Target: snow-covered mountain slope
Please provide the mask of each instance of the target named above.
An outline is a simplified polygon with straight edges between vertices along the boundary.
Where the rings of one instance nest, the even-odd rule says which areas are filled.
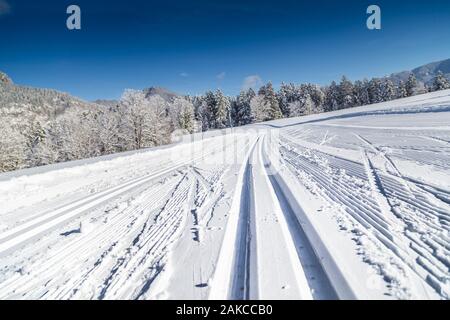
[[[446,78],[450,79],[450,59],[443,60],[434,62],[423,65],[414,69],[410,71],[405,71],[392,74],[388,77],[395,83],[397,83],[400,81],[407,81],[410,74],[414,74],[417,80],[428,85],[431,85],[434,78],[438,73],[438,72],[442,72]]]
[[[298,118],[287,119],[189,137],[184,142],[168,147],[19,171],[0,175],[0,299],[43,299],[206,299],[210,298],[255,299],[449,299],[450,293],[450,89],[381,104]]]

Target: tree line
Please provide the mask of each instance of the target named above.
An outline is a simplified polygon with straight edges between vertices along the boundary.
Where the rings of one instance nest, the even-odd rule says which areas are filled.
[[[0,172],[98,156],[108,154],[157,146],[170,143],[172,135],[175,131],[187,134],[195,132],[239,126],[265,121],[332,111],[402,98],[431,91],[450,89],[450,83],[442,73],[438,73],[430,88],[419,82],[412,73],[406,81],[395,84],[388,78],[377,78],[353,82],[344,76],[339,83],[333,81],[330,85],[323,87],[313,84],[304,84],[282,83],[277,91],[270,82],[256,90],[252,89],[244,90],[234,97],[225,96],[221,90],[209,91],[202,95],[181,97],[166,100],[157,95],[147,96],[143,90],[126,90],[118,103],[107,106],[82,102],[55,91],[25,88],[8,84],[0,85]]]

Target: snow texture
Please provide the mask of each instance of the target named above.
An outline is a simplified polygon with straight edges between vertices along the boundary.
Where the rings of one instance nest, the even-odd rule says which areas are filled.
[[[362,107],[248,125],[238,129],[211,130],[207,133],[185,136],[185,140],[169,146],[16,171],[0,174],[0,299],[360,299],[450,299],[450,89]],[[277,118],[290,101],[275,102],[272,87],[266,87],[266,100],[261,102]],[[193,112],[186,101],[177,100],[177,121],[184,118],[191,127],[191,119],[178,115]],[[219,116],[214,128],[222,128],[227,120],[222,110],[231,107],[220,99],[216,111]],[[242,124],[249,123],[244,117],[251,117],[252,98],[241,96],[248,109],[242,114]],[[133,142],[146,144],[148,128],[142,127],[144,135]],[[302,108],[314,103],[310,95],[303,100]],[[131,91],[127,101],[142,97]]]

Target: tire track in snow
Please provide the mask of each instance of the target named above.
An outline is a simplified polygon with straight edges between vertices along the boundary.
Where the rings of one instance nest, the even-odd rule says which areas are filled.
[[[364,203],[368,203],[369,198],[359,198],[356,193],[346,196],[348,189],[355,190],[353,186],[342,184],[346,179],[339,178],[328,180],[320,171],[313,168],[312,163],[303,165],[303,159],[285,151],[286,160],[298,171],[304,172],[311,176],[321,187],[329,201],[336,201],[345,205],[347,211],[364,229],[364,234],[370,236],[371,234],[396,257],[396,264],[400,266],[404,264],[403,270],[409,274],[404,283],[410,282],[409,288],[413,289],[416,297],[427,297],[434,294],[433,289],[444,297],[448,295],[448,280],[446,275],[450,270],[447,256],[450,252],[434,240],[445,235],[441,231],[446,228],[445,223],[449,212],[441,208],[443,204],[438,207],[434,204],[412,184],[396,170],[395,166],[391,167],[391,173],[386,172],[378,173],[372,165],[372,171],[369,167],[367,178],[370,185],[370,174],[373,173],[373,184],[378,184],[383,191],[379,196],[385,197],[397,220],[390,219],[391,215],[383,214],[382,204],[378,201],[373,209],[380,210],[378,214],[382,221],[372,215],[366,216],[362,215]],[[377,155],[392,163],[389,159],[365,139],[360,139]],[[358,208],[362,211],[353,211],[352,207]],[[331,188],[327,185],[331,182],[335,186]],[[395,230],[404,230],[396,235]],[[424,288],[424,283],[431,287]],[[430,231],[423,233],[428,227]],[[315,150],[311,153],[320,153]]]
[[[282,154],[288,165],[292,167],[294,172],[302,175],[298,176],[311,188],[311,184],[315,185],[314,189],[328,203],[335,205],[343,206],[342,212],[346,214],[338,219],[350,219],[351,224],[344,228],[351,228],[350,232],[356,236],[355,241],[366,249],[367,244],[363,242],[364,238],[377,246],[380,250],[385,246],[390,249],[395,249],[395,245],[392,242],[392,235],[389,229],[389,225],[382,214],[375,199],[372,199],[362,187],[358,178],[356,181],[347,174],[341,175],[340,169],[326,169],[333,165],[330,157],[330,162],[322,163],[322,161],[314,156],[301,155],[292,150],[287,147],[282,147]],[[401,275],[403,271],[401,258],[393,261],[384,258],[380,260],[378,256],[369,250],[364,252],[364,258],[372,265],[380,265],[380,267],[389,264],[389,272],[385,276],[391,278],[396,287],[403,295],[402,279]],[[365,170],[363,165],[351,162],[359,177],[361,176],[360,171],[365,175]],[[383,272],[387,271],[382,269]]]
[[[304,277],[302,285],[308,288],[309,292],[303,292],[301,297],[304,299],[315,299],[324,300],[337,299],[338,297],[332,285],[330,277],[326,272],[322,264],[321,259],[314,248],[313,244],[309,239],[303,227],[290,202],[289,198],[285,193],[279,182],[279,177],[277,172],[272,173],[267,170],[273,170],[271,161],[269,157],[268,145],[262,142],[260,152],[260,162],[264,168],[264,173],[272,190],[272,196],[278,204],[279,208],[278,213],[278,219],[283,233],[287,243],[291,243],[290,257],[294,259],[297,258],[301,266],[296,268],[302,270],[302,275],[296,277]]]
[[[245,165],[242,190],[240,197],[240,209],[235,252],[232,283],[230,299],[237,300],[248,300],[256,295],[257,287],[257,283],[251,279],[251,275],[257,271],[257,266],[253,254],[257,252],[252,248],[252,244],[256,240],[254,230],[252,226],[254,206],[253,190],[254,188],[251,172],[251,166],[249,159]],[[252,154],[255,147],[252,148]]]
[[[392,233],[392,242],[399,248],[388,246],[389,249],[392,249],[395,254],[405,261],[405,272],[409,274],[408,278],[413,278],[412,273],[416,273],[421,278],[421,274],[417,271],[417,266],[414,262],[414,255],[411,251],[408,244],[409,242],[404,239],[403,234],[406,227],[394,209],[385,191],[381,180],[366,151],[361,149],[362,158],[367,172],[368,179],[375,197],[383,214],[389,222],[390,227],[389,229]],[[415,287],[416,293],[427,296],[427,291],[421,282],[417,283],[412,281],[411,287]]]
[[[156,172],[141,178],[131,180],[119,185],[100,192],[63,206],[55,210],[41,214],[34,219],[20,225],[4,232],[0,236],[0,256],[6,255],[15,248],[28,242],[42,234],[61,225],[69,220],[79,216],[87,211],[95,208],[108,201],[133,190],[147,183],[189,164],[202,159],[209,155],[209,153],[196,158],[185,161],[181,161],[173,165],[168,168],[164,168]]]
[[[225,239],[213,280],[209,298],[214,299],[221,298],[240,299],[330,299],[337,298],[334,290],[300,224],[294,215],[292,209],[277,182],[271,178],[266,167],[267,163],[263,159],[263,143],[261,137],[250,150],[245,164],[241,169],[239,184],[233,202],[234,211],[239,207],[239,213],[233,211],[234,216],[229,223],[234,221],[234,225],[228,225],[226,232],[234,236],[231,247]],[[226,263],[228,269],[223,268]]]
[[[397,244],[403,243],[403,255],[398,254],[405,262],[410,270],[416,274],[441,295],[448,298],[450,297],[450,289],[448,272],[450,272],[450,259],[447,257],[450,251],[429,239],[430,235],[435,234],[439,234],[442,229],[449,231],[450,210],[445,210],[441,207],[445,206],[449,209],[446,198],[442,199],[442,195],[418,184],[405,177],[397,170],[393,177],[388,178],[390,174],[386,172],[379,176],[375,169],[372,165],[372,171],[376,178],[381,189],[387,188],[384,194],[390,205],[393,213],[397,216],[399,225],[403,225],[403,234],[398,237]],[[371,146],[374,151],[388,161],[392,162],[387,156],[383,154],[366,139],[360,137],[362,141]],[[442,201],[443,206],[438,207],[432,203],[428,196],[434,197],[437,201]],[[422,295],[427,296],[426,290],[420,281]],[[407,197],[399,195],[403,187],[408,195]],[[404,204],[399,211],[398,204],[402,204],[402,200],[406,202],[406,207]],[[398,205],[392,205],[390,198]],[[392,193],[393,188],[398,190]],[[401,182],[394,182],[399,179]]]
[[[243,234],[239,231],[242,226],[241,211],[242,206],[241,202],[242,194],[245,193],[246,179],[248,172],[249,158],[259,138],[255,138],[255,140],[248,145],[248,150],[244,158],[238,174],[237,180],[232,202],[229,213],[228,221],[226,225],[225,233],[223,238],[218,260],[215,267],[214,274],[211,281],[211,288],[208,298],[213,300],[222,299],[229,299],[236,295],[236,284],[236,278],[244,279],[244,281],[241,285],[244,289],[238,291],[245,291],[245,272],[246,268],[244,268],[244,276],[242,276],[242,270],[238,277],[235,272],[236,267],[235,260],[237,255],[236,251],[239,246],[241,241],[238,242],[238,238]],[[248,242],[245,237],[243,240],[245,244]],[[242,297],[242,294],[237,295]],[[246,249],[246,246],[242,246]]]
[[[130,236],[134,238],[133,234],[137,227],[147,221],[146,214],[156,209],[167,196],[165,194],[174,187],[173,181],[168,181],[162,185],[157,184],[152,186],[141,194],[138,198],[127,203],[126,209],[121,209],[120,203],[108,217],[108,221],[99,226],[95,231],[84,233],[60,248],[42,263],[33,266],[31,272],[24,275],[17,274],[0,284],[0,297],[6,298],[13,296],[36,298],[43,298],[68,299],[79,292],[90,279],[102,278],[102,271],[107,264],[105,260],[109,260],[112,254],[118,254],[122,247],[121,243],[126,242]],[[80,270],[76,275],[66,278],[64,273],[65,265],[78,264],[84,261]],[[39,297],[39,291],[44,293]],[[37,273],[40,278],[35,278]]]

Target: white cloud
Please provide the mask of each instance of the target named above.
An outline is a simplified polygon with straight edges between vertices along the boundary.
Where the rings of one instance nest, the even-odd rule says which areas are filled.
[[[251,88],[253,89],[257,89],[258,87],[262,85],[262,80],[259,75],[250,75],[245,78],[242,85],[242,90],[247,90]]]
[[[216,77],[219,81],[223,80],[225,78],[226,74],[226,72],[222,72],[218,74],[217,73]]]
[[[179,76],[184,77],[185,77],[185,78],[189,76],[189,74],[185,72],[183,72],[179,74]]]
[[[6,0],[0,0],[0,17],[1,15],[5,15],[11,12],[11,6],[9,4]]]

